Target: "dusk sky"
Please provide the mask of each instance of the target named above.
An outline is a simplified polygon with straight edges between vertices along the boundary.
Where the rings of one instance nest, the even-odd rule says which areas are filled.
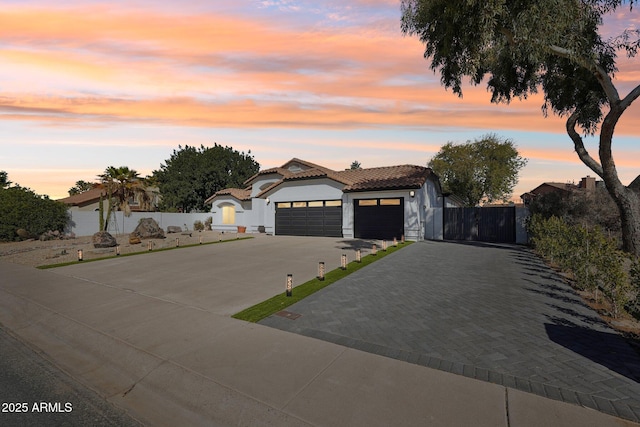
[[[400,4],[399,0],[283,1],[128,0],[108,2],[4,0],[0,14],[0,169],[7,172],[11,181],[56,199],[64,197],[77,180],[93,181],[107,166],[128,166],[144,176],[159,168],[179,145],[210,146],[216,143],[251,153],[263,168],[278,166],[295,157],[336,169],[345,169],[356,159],[365,167],[405,164],[424,165],[447,141],[462,142],[490,133],[513,140],[528,163],[521,173],[516,196],[546,181],[572,182],[593,173],[578,160],[561,118],[542,116],[540,95],[509,105],[492,105],[485,86],[465,86],[462,100],[443,88],[423,57],[423,47],[416,38],[403,37],[400,28]],[[613,149],[621,181],[626,185],[640,173],[640,100],[624,114],[617,128]],[[640,82],[640,60],[620,58],[616,83],[622,96]],[[606,28],[638,27],[640,13],[637,7],[630,13],[626,7]],[[597,157],[596,139],[591,139],[588,148]]]

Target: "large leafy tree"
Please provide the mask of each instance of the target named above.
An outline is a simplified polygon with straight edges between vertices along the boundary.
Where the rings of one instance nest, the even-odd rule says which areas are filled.
[[[545,102],[543,110],[566,118],[566,129],[582,162],[602,178],[620,213],[624,250],[640,255],[640,195],[620,182],[612,153],[613,134],[619,119],[640,94],[640,84],[621,96],[616,85],[616,58],[620,53],[634,58],[639,47],[639,30],[628,29],[615,38],[606,39],[600,34],[604,18],[630,10],[635,1],[609,0],[540,0],[522,1],[500,0],[402,0],[402,29],[405,34],[418,36],[425,45],[425,57],[430,59],[430,68],[440,74],[442,84],[462,96],[462,78],[468,77],[474,85],[486,81],[493,102],[508,102],[542,90]],[[592,156],[585,147],[582,135],[599,133],[599,150],[597,156]]]
[[[38,195],[28,188],[15,185],[10,187],[2,182],[0,186],[0,241],[11,241],[19,238],[16,232],[20,229],[24,229],[32,236],[37,236],[48,231],[64,231],[68,221],[67,206],[63,203],[51,200],[46,196]],[[5,172],[3,178],[9,183]]]
[[[504,139],[492,134],[488,134],[479,139],[462,144],[446,143],[440,150],[429,162],[428,166],[439,176],[444,191],[452,193],[462,198],[467,206],[476,206],[483,202],[508,201],[518,180],[518,173],[526,164],[526,160],[520,156],[513,142],[508,139]]]
[[[205,200],[221,189],[233,187],[241,187],[244,181],[259,171],[259,165],[252,156],[250,150],[247,154],[216,144],[212,147],[206,147],[202,145],[198,148],[191,146],[179,146],[159,169],[153,172],[153,178],[157,181],[162,198],[161,209],[188,212],[196,210],[206,210]]]

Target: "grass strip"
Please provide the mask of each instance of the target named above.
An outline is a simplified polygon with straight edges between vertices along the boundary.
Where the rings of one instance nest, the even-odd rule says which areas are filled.
[[[292,296],[286,297],[286,291],[260,303],[232,315],[233,318],[255,323],[273,314],[278,312],[316,292],[384,257],[393,253],[408,245],[412,242],[406,242],[395,247],[390,245],[386,251],[378,250],[377,255],[370,254],[362,258],[360,263],[353,261],[348,264],[346,271],[339,268],[326,273],[324,282],[315,278],[297,286],[292,289]]]
[[[161,248],[150,251],[146,250],[147,251],[132,252],[119,255],[111,255],[103,257],[87,259],[80,261],[74,261],[38,266],[35,268],[40,269],[49,269],[77,264],[83,264],[96,261],[140,255],[165,251],[201,246],[246,240],[249,239],[253,239],[253,237],[249,236],[240,238],[217,241],[202,243],[203,244],[198,243],[178,246]]]

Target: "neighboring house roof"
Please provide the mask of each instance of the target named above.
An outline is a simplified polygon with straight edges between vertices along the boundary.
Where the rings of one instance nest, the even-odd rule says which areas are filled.
[[[259,198],[264,197],[276,188],[286,182],[327,178],[344,185],[343,192],[379,191],[383,190],[414,189],[420,188],[430,176],[437,178],[429,168],[412,165],[406,165],[337,171],[306,161],[297,158],[293,158],[282,166],[261,171],[244,182],[249,183],[255,180],[258,176],[270,174],[280,174],[280,179],[274,182],[255,196]],[[238,189],[227,189],[219,191],[205,201],[210,204],[216,197],[223,195],[230,195],[239,200],[250,200],[250,188],[242,190]],[[303,165],[306,169],[297,170],[290,168],[294,165]]]
[[[101,194],[106,194],[106,189],[97,187],[84,192],[58,200],[58,201],[63,203],[69,206],[80,206],[78,207],[86,206],[90,204],[99,202]]]

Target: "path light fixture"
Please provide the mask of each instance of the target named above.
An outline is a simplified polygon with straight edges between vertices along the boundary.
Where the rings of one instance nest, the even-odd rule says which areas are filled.
[[[148,251],[152,251],[153,242],[150,239],[147,243],[147,247]]]
[[[78,249],[77,252],[78,261],[83,261],[83,251],[82,249]]]
[[[319,262],[318,267],[318,274],[317,278],[321,281],[324,281],[325,279],[325,263],[323,262]]]
[[[176,238],[176,247],[179,247],[180,246],[179,239],[180,238]]]
[[[397,247],[398,243],[397,239],[395,236],[393,239],[393,246],[396,247]]]
[[[382,240],[382,250],[385,251],[387,250],[387,244],[386,240]]]
[[[291,274],[287,274],[286,285],[286,295],[287,297],[291,297],[292,295],[293,279],[293,275]]]
[[[202,244],[203,243],[203,239],[201,235],[199,237],[199,244]]]
[[[356,250],[356,257],[355,261],[359,263],[361,262],[361,249],[359,248],[357,249]]]
[[[347,268],[347,256],[346,254],[342,254],[341,259],[341,266],[342,270],[346,270]]]
[[[405,242],[405,236],[406,235],[402,234],[401,239],[401,244],[404,244]]]
[[[374,256],[377,256],[377,248],[376,244],[373,244],[372,247],[372,253],[370,253]]]
[[[116,245],[115,249],[116,251],[116,256],[120,256],[121,252],[120,245]]]

